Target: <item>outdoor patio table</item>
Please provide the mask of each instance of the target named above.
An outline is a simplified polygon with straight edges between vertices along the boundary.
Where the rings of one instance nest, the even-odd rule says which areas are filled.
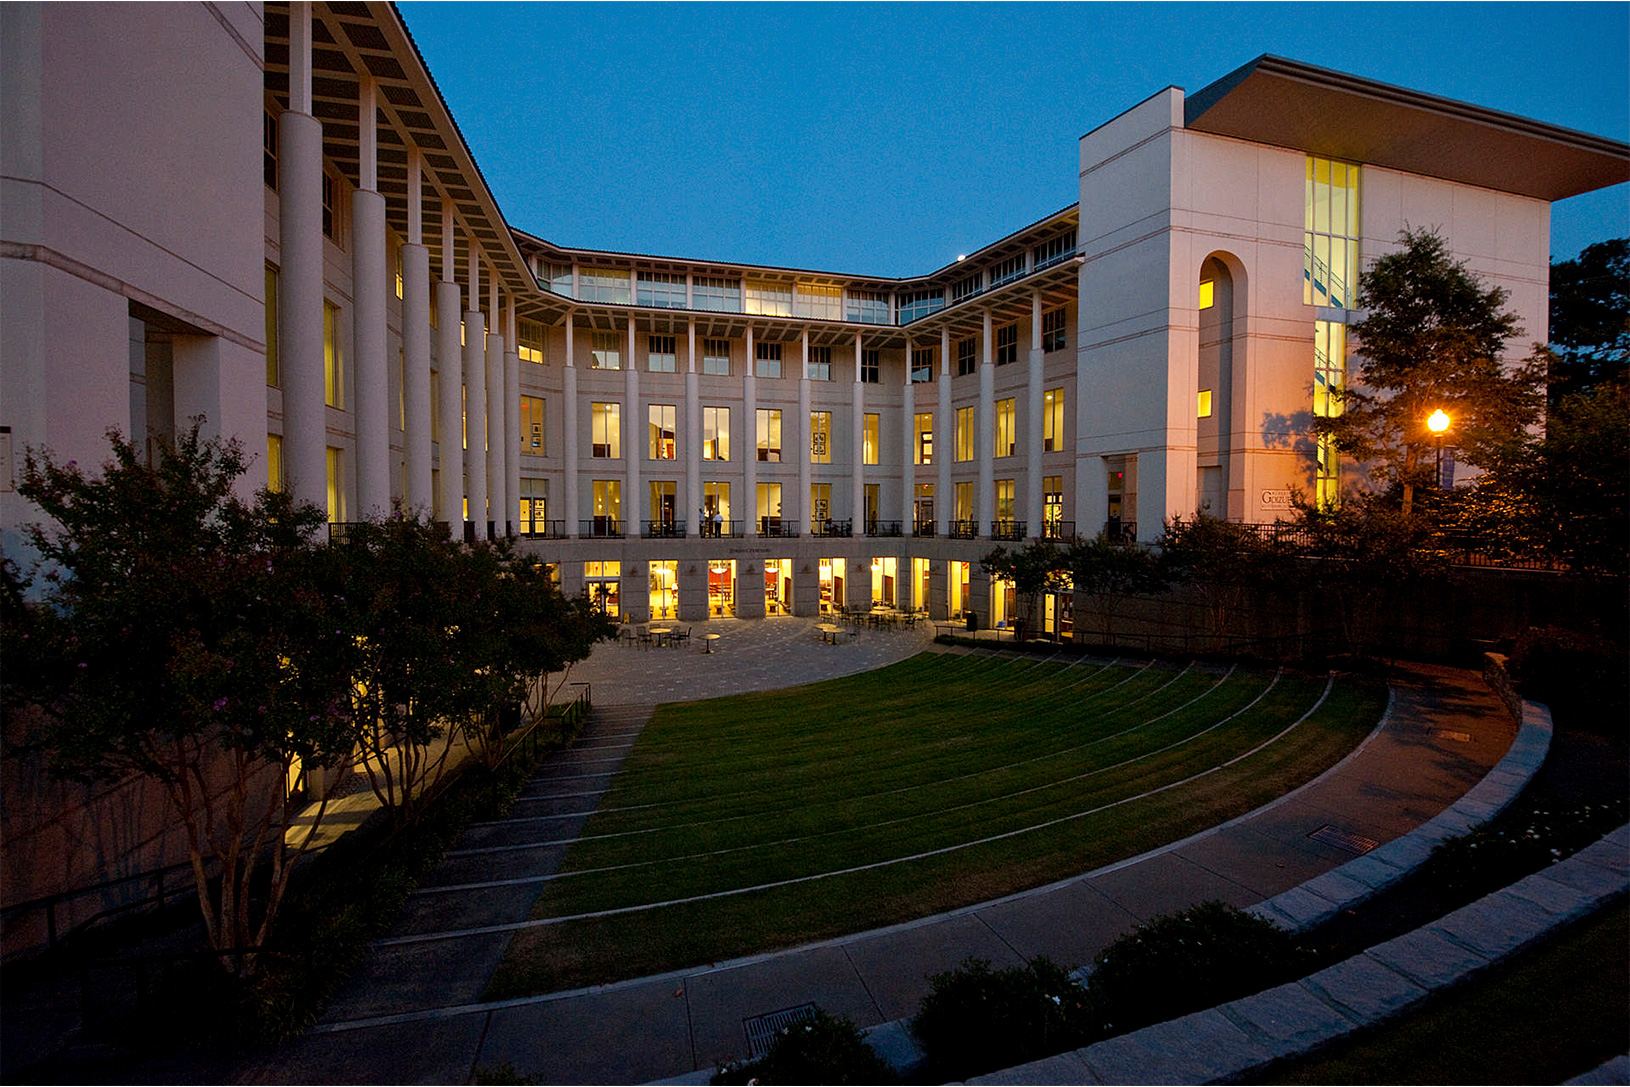
[[[656,644],[660,647],[667,645],[668,641],[668,637],[672,632],[672,628],[661,627],[663,628],[653,627],[648,632],[656,639]]]

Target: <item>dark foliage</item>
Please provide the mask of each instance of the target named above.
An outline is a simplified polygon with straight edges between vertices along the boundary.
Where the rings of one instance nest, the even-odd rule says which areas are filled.
[[[761,1059],[724,1066],[710,1081],[715,1084],[886,1084],[898,1081],[890,1066],[865,1042],[862,1033],[847,1016],[834,1016],[817,1007],[812,1014],[782,1029],[770,1049]]]
[[[924,1048],[929,1069],[938,1076],[960,1080],[1053,1054],[1084,1044],[1088,1037],[1085,991],[1061,968],[1042,957],[1024,966],[993,970],[987,961],[969,958],[959,969],[931,977],[931,988],[911,1026]]]

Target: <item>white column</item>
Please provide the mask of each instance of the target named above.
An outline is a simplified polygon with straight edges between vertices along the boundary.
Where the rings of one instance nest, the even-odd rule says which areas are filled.
[[[463,537],[464,464],[461,401],[463,385],[460,341],[462,300],[460,288],[455,278],[455,233],[451,200],[442,200],[441,205],[441,278],[436,289],[438,389],[440,410],[436,437],[440,472],[437,502],[439,519],[450,525],[456,539]]]
[[[468,521],[474,524],[476,538],[485,538],[485,527],[488,517],[486,508],[488,492],[486,443],[486,374],[484,318],[479,310],[480,288],[480,248],[472,235],[467,238],[468,256],[469,308],[463,316],[464,329],[463,362],[465,393],[464,409],[466,493],[468,500]]]
[[[353,338],[354,352],[357,507],[356,519],[384,516],[390,510],[391,474],[389,377],[386,359],[386,294],[388,290],[385,199],[377,190],[377,93],[374,81],[365,75],[359,80],[359,185],[351,197],[352,216]]]
[[[854,530],[857,535],[863,534],[865,507],[864,499],[866,472],[864,461],[864,410],[865,404],[864,385],[861,379],[862,369],[862,341],[860,333],[856,332],[854,338],[854,377],[852,389],[851,435],[851,517]]]
[[[432,487],[430,279],[427,248],[423,243],[422,159],[417,148],[410,146],[407,184],[408,222],[407,238],[402,248],[403,299],[402,322],[404,369],[406,492],[404,502],[408,510],[424,509],[428,516],[435,502]]]
[[[801,533],[808,531],[811,514],[810,495],[812,477],[810,416],[812,411],[812,386],[809,374],[809,334],[806,328],[801,335],[801,364],[798,415],[795,427],[797,436],[795,450],[798,468],[798,494],[787,513],[794,525],[804,526],[797,529]]]
[[[488,328],[485,344],[485,370],[486,392],[485,430],[487,493],[486,533],[489,539],[502,535],[506,518],[503,508],[505,502],[507,468],[504,453],[505,394],[506,382],[504,368],[505,343],[500,319],[501,305],[496,268],[488,268]],[[479,532],[483,530],[481,519],[477,519]]]
[[[685,511],[693,506],[700,509],[702,505],[701,460],[701,412],[699,400],[699,379],[697,361],[696,321],[692,317],[688,322],[688,367],[685,378],[685,426],[686,480]],[[702,526],[698,520],[697,529],[700,535]],[[687,282],[693,278],[687,274]]]
[[[517,333],[517,315],[513,299],[505,312],[504,397],[504,424],[502,432],[506,511],[500,521],[501,530],[506,535],[514,535],[519,515],[520,491],[520,441],[522,429],[520,414],[520,364]]]
[[[577,373],[575,367],[574,316],[569,310],[564,319],[566,362],[563,374],[564,507],[565,511],[564,533],[570,538],[577,538],[580,529],[578,424],[580,409],[577,396]]]
[[[994,515],[993,492],[993,460],[995,449],[994,420],[994,382],[993,327],[991,312],[987,309],[983,315],[982,350],[979,369],[978,445],[976,452],[978,473],[977,492],[975,498],[976,519],[980,523],[975,533],[982,537],[991,531],[990,521]]]
[[[1027,418],[1025,426],[1026,476],[1024,507],[1028,536],[1039,539],[1044,533],[1043,516],[1042,458],[1043,454],[1043,399],[1042,298],[1039,290],[1032,290],[1031,342],[1028,357],[1027,390]]]
[[[283,407],[283,449],[285,480],[294,498],[326,508],[327,457],[323,327],[322,124],[312,116],[311,4],[299,1],[290,4],[290,108],[279,115],[279,266],[277,328]]]
[[[641,535],[645,504],[641,492],[641,465],[646,449],[647,433],[646,429],[647,421],[640,411],[639,376],[636,364],[635,340],[636,336],[634,319],[630,316],[627,327],[625,365],[625,396],[629,421],[623,440],[626,474],[626,490],[623,507],[624,523],[623,530],[626,536],[637,537]]]
[[[914,460],[914,441],[915,391],[912,379],[913,365],[913,343],[908,337],[905,348],[905,374],[902,398],[901,430],[902,434],[900,448],[901,456],[899,518],[904,536],[911,536],[914,526],[914,497],[916,474]],[[909,575],[905,575],[906,584],[910,584]]]
[[[747,361],[743,382],[744,441],[739,444],[743,448],[745,495],[736,502],[735,511],[745,511],[744,519],[747,524],[747,536],[757,536],[757,466],[756,352],[753,330],[750,324],[746,330],[745,340]]]
[[[941,329],[937,417],[935,421],[933,455],[937,468],[937,477],[935,494],[936,516],[942,536],[949,536],[955,515],[951,469],[955,449],[954,418],[952,410],[950,356],[951,343],[948,326]]]

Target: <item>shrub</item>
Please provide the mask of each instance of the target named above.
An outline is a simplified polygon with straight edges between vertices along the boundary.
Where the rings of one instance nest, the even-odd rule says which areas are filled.
[[[861,1032],[847,1016],[829,1014],[817,1008],[808,1016],[782,1028],[768,1052],[757,1060],[724,1065],[710,1081],[715,1084],[757,1083],[762,1084],[881,1084],[896,1082],[892,1068],[865,1042]]]
[[[1085,1039],[1085,991],[1061,968],[1043,957],[1026,965],[993,971],[987,961],[969,958],[957,969],[931,977],[931,988],[911,1026],[924,1048],[927,1064],[936,1075],[960,1080],[1078,1047]]]
[[[1506,886],[1575,853],[1625,821],[1630,811],[1630,800],[1620,797],[1611,802],[1584,805],[1564,810],[1534,810],[1519,818],[1505,818],[1443,843],[1434,850],[1427,869],[1433,879],[1466,901]]]
[[[1177,1017],[1266,989],[1302,974],[1311,956],[1297,947],[1292,936],[1270,922],[1219,901],[1208,901],[1185,911],[1159,917],[1134,929],[1098,954],[1088,986],[1090,1006],[1102,1035],[1116,1034]]]
[[[1510,652],[1509,670],[1524,697],[1547,704],[1556,712],[1592,731],[1622,730],[1627,710],[1627,693],[1630,689],[1630,667],[1624,645],[1601,634],[1551,626],[1531,629],[1516,640]]]

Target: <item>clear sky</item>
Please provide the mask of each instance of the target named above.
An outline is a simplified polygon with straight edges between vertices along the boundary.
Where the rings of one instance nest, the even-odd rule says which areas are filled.
[[[522,230],[568,246],[890,276],[924,274],[1077,201],[1077,138],[1170,84],[1194,92],[1265,52],[1624,141],[1630,131],[1630,3],[1606,3],[1024,4],[474,4],[402,3],[402,13],[508,221]],[[1630,234],[1630,185],[1558,202],[1553,208],[1552,256],[1568,258],[1593,241]]]

